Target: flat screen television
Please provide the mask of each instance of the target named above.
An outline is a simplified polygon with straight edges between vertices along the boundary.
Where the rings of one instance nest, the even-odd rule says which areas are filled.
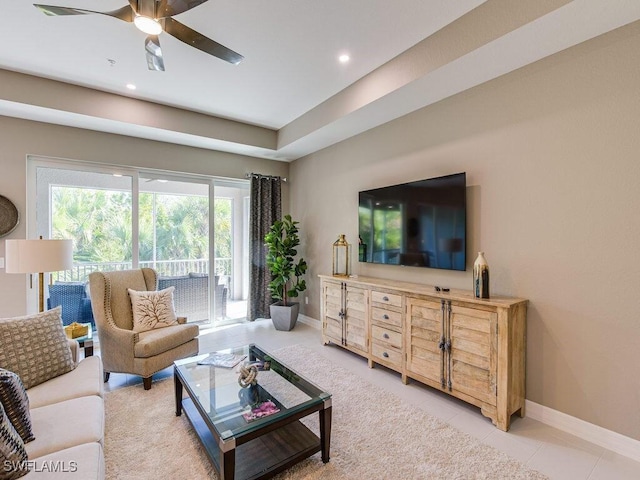
[[[359,262],[425,267],[452,270],[466,270],[466,172],[454,174],[359,192]]]

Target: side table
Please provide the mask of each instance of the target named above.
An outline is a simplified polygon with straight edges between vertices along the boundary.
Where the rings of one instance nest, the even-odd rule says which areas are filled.
[[[93,340],[93,336],[92,325],[89,323],[81,325],[88,325],[88,334],[83,336],[74,338],[78,343],[80,348],[84,348],[84,356],[88,357],[93,355],[93,346],[94,348]]]

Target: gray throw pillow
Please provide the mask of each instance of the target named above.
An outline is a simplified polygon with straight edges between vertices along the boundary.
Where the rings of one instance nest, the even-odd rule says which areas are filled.
[[[28,456],[22,439],[15,429],[5,413],[0,403],[0,478],[3,480],[13,480],[21,477],[29,473]]]
[[[0,367],[9,370],[18,374],[26,389],[73,370],[75,366],[69,344],[64,332],[61,317],[61,307],[59,306],[51,310],[28,316],[0,319]]]
[[[11,371],[0,368],[0,403],[3,407],[7,416],[25,444],[35,439],[32,429],[29,407],[29,400],[26,391],[22,382],[18,375]]]

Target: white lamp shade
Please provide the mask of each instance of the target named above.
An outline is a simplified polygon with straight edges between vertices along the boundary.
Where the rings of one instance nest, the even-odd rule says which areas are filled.
[[[48,239],[30,240],[10,240],[5,241],[6,273],[29,273],[52,272],[71,269],[73,268],[73,243],[71,239],[53,240]]]

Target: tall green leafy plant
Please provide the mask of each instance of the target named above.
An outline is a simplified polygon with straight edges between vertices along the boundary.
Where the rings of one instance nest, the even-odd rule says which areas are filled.
[[[286,215],[283,219],[274,222],[264,239],[268,249],[266,261],[273,278],[268,287],[273,298],[282,301],[283,305],[289,305],[289,297],[296,297],[306,289],[306,281],[301,278],[307,270],[307,264],[303,258],[295,259],[297,252],[296,248],[300,245],[297,226],[299,222],[293,221],[291,215]]]

